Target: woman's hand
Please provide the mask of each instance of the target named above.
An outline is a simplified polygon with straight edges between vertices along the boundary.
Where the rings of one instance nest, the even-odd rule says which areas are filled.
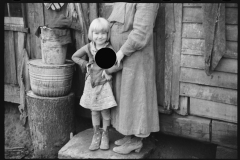
[[[116,62],[118,67],[119,67],[122,59],[123,59],[124,55],[122,51],[120,49],[116,54]]]
[[[113,77],[112,76],[107,74],[105,71],[106,70],[103,70],[102,75],[103,78],[105,76],[106,79],[109,80]]]

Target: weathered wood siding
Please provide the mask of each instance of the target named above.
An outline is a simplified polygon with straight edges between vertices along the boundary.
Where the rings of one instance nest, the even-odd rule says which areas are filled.
[[[238,69],[237,65],[238,61],[237,49],[238,45],[238,8],[237,4],[226,4],[226,43],[227,49],[225,54],[211,76],[207,76],[205,72],[204,55],[203,57],[204,52],[205,42],[203,37],[204,33],[203,26],[203,12],[201,3],[196,4],[190,3],[183,3],[182,16],[182,39],[180,63],[180,71],[179,86],[180,90],[179,94],[180,98],[179,108],[176,112],[182,115],[189,115],[211,120],[211,137],[210,141],[225,146],[231,146],[232,148],[236,147],[235,141],[236,137],[235,135],[237,123],[237,85]],[[216,129],[216,123],[221,123],[221,132]],[[234,132],[228,131],[229,126],[235,126],[230,129]],[[223,140],[225,138],[231,140]],[[218,122],[219,119],[223,122]]]
[[[231,108],[234,110],[237,110],[237,76],[238,71],[237,66],[237,56],[238,18],[238,9],[236,5],[230,4],[226,4],[226,33],[227,47],[234,52],[227,52],[220,61],[217,67],[214,72],[211,76],[207,76],[204,69],[204,59],[203,54],[204,50],[205,42],[203,38],[204,32],[202,22],[203,24],[203,13],[202,9],[201,4],[183,4],[182,50],[181,55],[180,89],[180,95],[190,97],[190,103],[195,104],[195,99],[201,99],[202,104],[212,104],[208,106],[205,105],[206,109],[205,112],[201,113],[199,112],[198,107],[194,107],[190,105],[190,112],[200,116],[204,115],[209,118],[223,120],[223,119],[229,122],[237,122],[237,117],[236,112],[231,112],[228,114],[219,115],[216,112],[210,113],[211,109],[220,102],[228,108],[216,108],[216,110],[219,110],[219,114]],[[227,93],[230,94],[223,95]]]
[[[237,125],[232,123],[228,123],[221,121],[213,120],[212,123],[212,140],[210,140],[214,143],[226,146],[227,147],[237,149]]]
[[[170,107],[166,107],[174,110],[173,115],[168,115],[160,114],[160,125],[161,131],[166,133],[214,143],[223,146],[233,148],[237,147],[237,100],[238,56],[238,5],[234,3],[227,3],[226,6],[226,52],[211,76],[206,76],[204,58],[205,45],[203,25],[203,16],[202,3],[194,3],[170,4],[165,4],[165,49],[164,56],[160,57],[166,62],[162,63],[164,68],[163,89],[166,90],[160,94],[167,96],[168,95],[172,98],[163,97]],[[157,68],[157,74],[160,80],[160,68]],[[157,40],[156,48],[161,44]],[[195,129],[191,129],[191,126],[195,126]],[[158,56],[160,52],[156,50]],[[170,90],[170,95],[164,93],[169,93]],[[160,87],[162,84],[158,84]],[[171,88],[171,90],[166,89]]]
[[[160,114],[160,128],[161,132],[164,132],[168,134],[181,136],[198,140],[210,142],[210,128],[209,128],[211,121],[212,120],[208,119],[192,116],[181,116],[176,114],[168,115]]]
[[[25,35],[26,33],[15,31],[9,30],[5,30],[4,33],[4,100],[10,102],[19,103],[20,89],[19,85],[21,80],[20,78],[21,70],[22,60],[23,54],[22,56],[22,51],[24,47],[25,39]]]

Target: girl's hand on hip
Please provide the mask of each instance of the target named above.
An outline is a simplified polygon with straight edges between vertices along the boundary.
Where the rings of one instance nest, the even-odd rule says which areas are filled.
[[[118,67],[119,67],[122,59],[123,59],[124,55],[122,51],[120,49],[116,54],[116,62]]]
[[[111,80],[112,76],[107,74],[105,71],[106,70],[103,70],[102,75],[102,77],[104,77],[104,75],[107,80]]]
[[[86,66],[87,72],[89,72],[89,70],[92,66],[91,63],[87,63]]]

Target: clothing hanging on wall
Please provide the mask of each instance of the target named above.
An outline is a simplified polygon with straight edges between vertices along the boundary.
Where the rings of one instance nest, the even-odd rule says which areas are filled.
[[[203,6],[203,22],[205,45],[205,50],[204,54],[205,60],[205,71],[207,75],[211,75],[211,74],[218,64],[224,54],[225,54],[226,50],[226,44],[225,15],[225,4],[223,3],[204,3]]]
[[[56,19],[55,19],[50,23],[44,26],[51,28],[56,28],[67,29],[71,29],[82,30],[82,26],[79,23],[75,22],[74,21],[74,20],[69,17],[66,17],[66,16],[62,14],[63,15],[61,15]],[[35,34],[38,38],[41,33],[40,27],[43,27],[41,26],[40,26],[36,29]]]
[[[63,3],[44,3],[44,5],[45,5],[47,9],[58,10],[62,9],[60,8],[65,4]]]
[[[82,38],[84,41],[84,45],[88,43],[88,28],[87,23],[84,17],[82,8],[82,4],[80,3],[68,3],[67,9],[66,12],[66,16],[72,18],[74,22],[75,21],[81,28],[81,34]]]

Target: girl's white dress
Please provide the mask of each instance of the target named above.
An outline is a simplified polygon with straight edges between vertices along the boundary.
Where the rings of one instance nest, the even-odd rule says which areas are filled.
[[[85,108],[98,111],[110,108],[117,106],[112,90],[112,81],[109,81],[102,85],[98,85],[93,88],[92,89],[91,80],[91,76],[89,75],[86,80],[85,83],[83,94],[80,100],[80,105]]]

